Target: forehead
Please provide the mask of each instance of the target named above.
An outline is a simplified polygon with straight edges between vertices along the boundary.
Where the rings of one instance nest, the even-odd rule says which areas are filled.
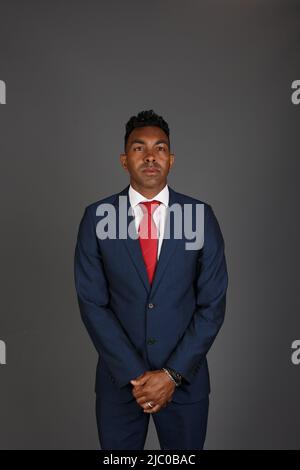
[[[163,139],[167,140],[168,142],[168,137],[164,131],[160,128],[157,126],[146,126],[144,127],[136,128],[130,133],[128,141],[129,143],[136,139],[140,139],[149,142],[154,140]]]

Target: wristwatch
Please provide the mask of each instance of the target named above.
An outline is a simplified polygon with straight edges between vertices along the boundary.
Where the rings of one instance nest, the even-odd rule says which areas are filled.
[[[162,368],[170,377],[175,383],[176,387],[180,386],[182,382],[182,378],[181,374],[176,371],[173,369],[169,367]]]

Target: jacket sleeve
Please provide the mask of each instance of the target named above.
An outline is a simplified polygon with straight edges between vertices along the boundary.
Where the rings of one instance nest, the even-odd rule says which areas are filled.
[[[199,253],[199,268],[195,282],[196,298],[196,308],[190,323],[177,345],[166,362],[166,366],[171,367],[181,374],[188,383],[192,381],[194,374],[201,362],[205,357],[223,323],[225,314],[226,302],[226,294],[228,283],[228,276],[224,248],[224,240],[218,222],[210,205],[206,204],[205,209],[204,234],[204,244]]]
[[[145,372],[147,368],[141,356],[137,352],[117,317],[109,307],[109,292],[102,259],[96,233],[96,228],[91,212],[91,207],[87,207],[79,225],[74,261],[74,270],[75,284],[81,317],[96,349],[103,359],[119,387],[123,387],[133,379]]]

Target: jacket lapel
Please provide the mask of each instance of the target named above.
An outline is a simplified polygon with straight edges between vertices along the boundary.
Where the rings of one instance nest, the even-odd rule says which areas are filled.
[[[174,222],[173,217],[168,217],[169,209],[171,205],[177,202],[176,193],[169,185],[169,205],[167,209],[166,224],[159,258],[157,263],[153,281],[151,286],[149,282],[139,240],[138,238],[132,239],[131,237],[121,238],[121,240],[126,246],[131,261],[134,265],[141,279],[148,294],[153,295],[159,285],[168,263],[170,261],[171,257],[174,252],[179,239],[174,239]],[[128,231],[128,226],[134,219],[134,214],[129,215],[130,203],[128,193],[129,189],[129,185],[117,195],[117,200],[115,204],[116,210],[117,234],[119,234],[119,196],[126,196],[127,214],[127,229]],[[170,233],[170,237],[165,239],[165,235]],[[132,227],[135,227],[133,222]],[[134,231],[137,236],[135,228]]]

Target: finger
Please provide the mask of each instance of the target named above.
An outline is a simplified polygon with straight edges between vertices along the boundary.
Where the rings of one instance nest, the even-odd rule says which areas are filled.
[[[150,376],[145,376],[139,379],[131,380],[130,382],[135,386],[142,386],[148,381],[149,377]]]
[[[136,392],[135,393],[136,398],[146,397],[147,400],[151,400],[155,394],[153,394],[153,392],[149,390],[147,390],[143,389],[145,390],[140,390]]]
[[[151,404],[152,402],[152,407],[149,407],[148,403],[150,402],[142,402],[140,405],[145,412],[145,410],[149,410],[153,409],[154,405],[154,403],[152,400]]]
[[[143,389],[143,387],[138,385],[134,386],[133,385],[132,392],[133,393],[141,393],[141,392]]]
[[[157,405],[154,401],[150,400],[146,401],[145,401],[141,403],[141,407],[145,410],[151,410]],[[149,401],[152,405],[150,408],[149,405]]]
[[[150,402],[154,408],[155,403],[154,399],[150,399],[148,396],[148,398],[144,396],[139,399],[136,400],[138,405],[142,408],[145,409],[151,409],[148,404]]]
[[[137,403],[141,406],[144,407],[145,405],[145,408],[148,407],[147,402],[151,401],[146,399],[148,398],[144,396],[143,397],[136,399]]]
[[[142,377],[145,377],[143,376],[147,373],[145,371],[144,373],[137,377],[135,378],[137,379],[134,379],[130,380],[131,383],[139,381]]]
[[[149,395],[144,393],[140,393],[138,394],[133,394],[134,397],[136,401],[140,404],[148,401],[152,401],[153,397],[153,395]]]
[[[147,407],[148,408],[143,410],[145,411],[143,412],[151,414],[154,413],[158,412],[161,408],[162,407],[158,404],[155,405],[155,406],[151,408]]]

